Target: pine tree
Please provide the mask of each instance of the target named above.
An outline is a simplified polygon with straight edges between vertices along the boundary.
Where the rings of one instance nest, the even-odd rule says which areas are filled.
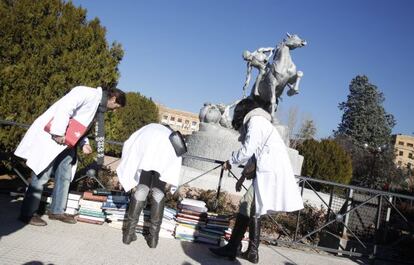
[[[395,121],[393,115],[387,113],[383,107],[384,97],[375,85],[371,84],[366,76],[356,76],[351,82],[349,88],[350,92],[346,102],[339,103],[339,108],[343,113],[342,120],[334,134],[341,143],[349,142],[344,145],[351,154],[353,161],[354,176],[353,180],[359,182],[363,185],[370,187],[377,188],[381,187],[388,177],[392,174],[394,169],[393,162],[393,152],[391,142],[391,135],[392,129],[395,125]]]
[[[117,67],[123,56],[123,50],[119,44],[113,43],[110,48],[105,37],[106,31],[97,18],[90,21],[86,20],[86,10],[75,6],[70,2],[59,0],[44,0],[40,1],[24,0],[0,0],[0,119],[4,119],[29,124],[58,99],[64,95],[74,86],[83,85],[95,87],[105,84],[116,84],[119,74]],[[0,128],[0,148],[7,151],[12,151],[23,136],[25,130],[14,127],[4,127]]]

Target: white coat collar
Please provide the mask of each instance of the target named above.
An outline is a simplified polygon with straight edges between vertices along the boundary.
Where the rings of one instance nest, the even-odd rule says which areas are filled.
[[[256,116],[261,116],[268,120],[269,121],[271,121],[271,115],[266,111],[259,107],[260,108],[256,108],[247,113],[243,121],[243,124],[247,124],[251,117]]]

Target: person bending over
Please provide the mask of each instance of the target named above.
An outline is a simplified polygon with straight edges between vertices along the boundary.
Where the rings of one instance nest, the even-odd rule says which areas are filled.
[[[170,185],[174,187],[178,187],[182,159],[182,155],[187,151],[185,143],[180,133],[172,131],[170,128],[160,124],[153,123],[143,127],[131,135],[128,140],[124,143],[120,165],[117,169],[118,179],[126,192],[136,189],[131,193],[129,207],[123,229],[123,236],[122,240],[124,244],[129,244],[137,239],[135,230],[141,213],[146,204],[147,198],[149,195],[150,207],[150,224],[149,233],[146,237],[147,244],[151,248],[156,248],[158,242],[160,227],[162,222],[164,207],[166,186]]]

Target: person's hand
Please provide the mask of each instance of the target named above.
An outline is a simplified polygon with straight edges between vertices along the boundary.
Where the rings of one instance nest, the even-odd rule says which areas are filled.
[[[240,178],[236,183],[235,188],[237,192],[240,192],[241,191],[244,180],[244,178]]]
[[[92,147],[88,144],[84,144],[82,147],[82,152],[87,155],[91,154],[92,152]]]
[[[52,139],[57,143],[62,145],[65,144],[65,136],[52,135]]]
[[[228,160],[225,162],[224,161],[223,168],[225,170],[230,170],[231,169],[231,165]]]

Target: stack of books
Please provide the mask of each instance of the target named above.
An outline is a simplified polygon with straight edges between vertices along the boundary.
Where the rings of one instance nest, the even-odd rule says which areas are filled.
[[[175,210],[167,207],[165,207],[164,210],[162,222],[159,234],[159,237],[165,238],[169,238],[173,239],[175,230],[176,222],[174,219],[176,212]],[[150,219],[150,206],[145,209],[144,209],[139,218],[139,221],[136,228],[136,233],[143,234],[148,234],[148,230],[150,225],[151,220]]]
[[[174,218],[175,218],[176,214],[177,211],[171,208],[165,207],[164,210],[163,219],[160,232],[159,235],[160,237],[173,239],[176,227],[176,223],[177,224]]]
[[[66,206],[65,213],[71,215],[75,215],[78,213],[79,203],[79,202],[81,198],[81,194],[73,193],[73,192],[68,194],[67,204]],[[46,208],[48,211],[52,202],[52,197],[50,196],[42,196],[41,201],[44,203],[46,203]]]
[[[118,229],[122,229],[123,223],[125,219],[127,214],[126,211],[129,201],[129,197],[126,195],[108,195],[107,200],[103,203],[102,208],[104,211],[106,216],[106,220],[108,221],[110,227],[116,228]]]
[[[196,241],[197,236],[198,238],[200,228],[204,227],[206,226],[207,210],[205,202],[199,200],[187,199],[183,199],[178,206],[178,211],[176,215],[176,219],[177,225],[175,233],[175,238],[180,240],[187,241]]]
[[[199,242],[215,245],[219,245],[221,240],[224,236],[226,231],[229,227],[230,217],[226,215],[220,215],[213,213],[207,212],[206,226],[200,227],[196,241]]]
[[[79,202],[81,198],[81,194],[71,193],[69,193],[68,196],[67,204],[66,208],[65,213],[70,215],[74,215],[78,214]]]
[[[92,194],[92,192],[84,192],[82,198],[79,202],[80,207],[79,210],[79,214],[77,218],[78,221],[83,222],[94,224],[103,224],[105,221],[105,214],[102,210],[102,204],[107,200],[107,196],[97,195]]]

